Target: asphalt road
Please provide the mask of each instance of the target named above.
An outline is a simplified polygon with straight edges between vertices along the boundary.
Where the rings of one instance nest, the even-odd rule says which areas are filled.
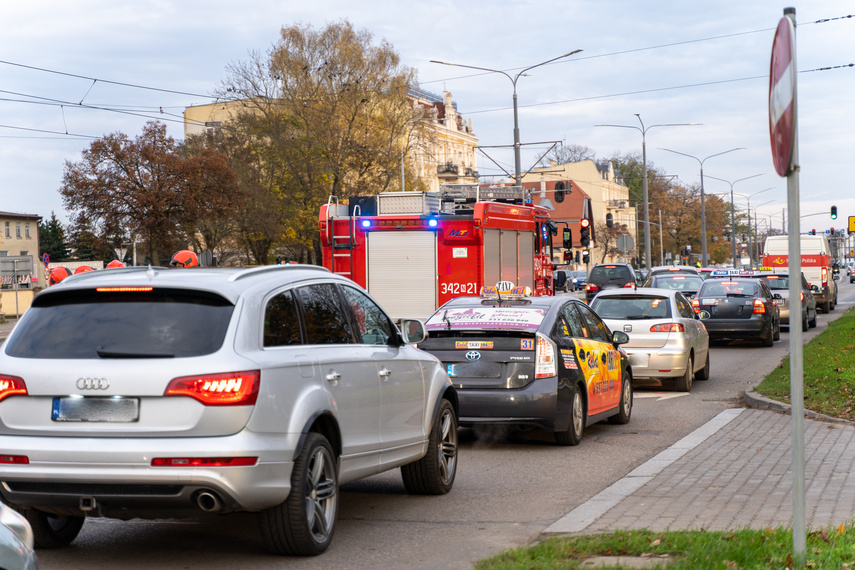
[[[747,342],[716,344],[711,351],[711,380],[695,383],[689,395],[653,386],[638,389],[631,423],[620,427],[604,423],[588,427],[580,446],[567,448],[554,445],[551,435],[536,431],[514,432],[461,430],[459,470],[453,491],[444,497],[407,496],[397,470],[344,486],[342,490],[338,524],[333,544],[325,555],[309,559],[283,558],[265,554],[257,534],[255,517],[248,515],[229,515],[194,521],[165,520],[125,522],[91,518],[70,548],[38,551],[41,568],[85,569],[129,569],[170,568],[403,568],[470,568],[472,561],[533,541],[549,525],[638,466],[728,408],[741,407],[741,393],[758,383],[787,354],[789,342],[786,331],[771,349]],[[855,302],[855,288],[845,276],[840,282],[839,307],[829,315],[819,314],[819,326],[804,334],[806,343]]]

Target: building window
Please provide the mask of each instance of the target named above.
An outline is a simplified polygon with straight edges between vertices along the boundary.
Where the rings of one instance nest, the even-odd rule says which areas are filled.
[[[0,250],[0,257],[4,257],[8,256],[8,251],[2,250]]]
[[[29,256],[28,251],[21,251],[20,254],[20,256]]]
[[[16,222],[16,236],[19,240],[22,236],[21,231],[21,224],[20,222]]]
[[[11,229],[10,222],[6,220],[5,225],[5,234],[6,238],[11,238]]]
[[[30,223],[28,222],[29,223],[25,223],[25,236],[28,240],[29,239],[31,238],[30,229]]]

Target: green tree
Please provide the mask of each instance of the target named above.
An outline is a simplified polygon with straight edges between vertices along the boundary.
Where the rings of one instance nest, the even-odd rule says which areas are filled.
[[[220,96],[240,99],[244,106],[233,123],[234,133],[244,134],[247,150],[254,156],[256,172],[244,179],[253,188],[250,208],[239,225],[243,240],[255,249],[278,243],[293,251],[302,251],[311,262],[319,261],[320,247],[316,221],[319,208],[333,194],[341,200],[358,194],[375,194],[399,180],[401,140],[409,123],[420,116],[420,110],[410,108],[407,99],[408,88],[415,82],[415,71],[401,64],[399,56],[385,40],[376,45],[369,31],[354,29],[348,21],[338,21],[318,30],[310,26],[296,25],[282,28],[279,41],[265,54],[254,53],[248,61],[229,65],[229,79],[220,89]],[[278,206],[272,209],[264,193],[269,194]],[[262,220],[251,214],[260,210],[266,214]],[[261,261],[266,256],[259,250],[253,254]]]
[[[187,228],[193,228],[198,220],[213,215],[224,214],[232,207],[235,194],[234,175],[223,156],[206,150],[193,157],[185,157],[182,146],[166,134],[166,126],[158,122],[148,122],[139,136],[132,140],[122,133],[108,135],[91,143],[90,148],[84,151],[81,162],[66,162],[60,192],[67,208],[91,223],[94,232],[103,235],[117,233],[142,237],[152,262],[158,265],[163,255],[167,258],[179,244],[187,242]]]
[[[68,256],[68,247],[65,241],[66,239],[65,230],[53,211],[51,211],[51,218],[46,222],[39,223],[39,249],[41,254],[47,253],[52,262],[59,262],[67,260]]]

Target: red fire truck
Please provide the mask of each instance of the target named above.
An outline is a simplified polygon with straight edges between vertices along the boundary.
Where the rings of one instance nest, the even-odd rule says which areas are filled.
[[[427,318],[436,308],[454,297],[478,294],[482,286],[504,281],[530,287],[535,295],[553,295],[553,276],[551,236],[557,234],[557,226],[545,208],[525,202],[525,189],[518,187],[497,187],[483,188],[476,185],[444,185],[439,193],[417,192],[392,192],[351,198],[348,205],[340,204],[334,196],[320,210],[319,225],[323,254],[323,265],[335,273],[349,277],[370,292],[396,320],[405,317]]]

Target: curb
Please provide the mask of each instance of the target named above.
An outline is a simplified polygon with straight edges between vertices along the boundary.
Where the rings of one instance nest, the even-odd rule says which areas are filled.
[[[750,390],[745,390],[743,399],[746,405],[751,408],[767,410],[789,415],[791,412],[791,405],[768,398]],[[829,423],[836,423],[850,425],[855,425],[855,422],[848,420],[834,417],[808,410],[804,410],[804,416],[808,418]]]

